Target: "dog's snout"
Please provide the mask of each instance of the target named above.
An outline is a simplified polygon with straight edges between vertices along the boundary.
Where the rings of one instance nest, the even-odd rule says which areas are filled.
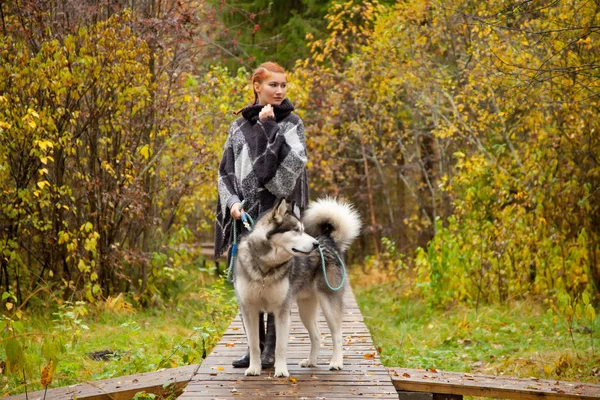
[[[320,242],[316,241],[314,243],[313,241],[313,246],[315,249],[319,247],[319,243]]]

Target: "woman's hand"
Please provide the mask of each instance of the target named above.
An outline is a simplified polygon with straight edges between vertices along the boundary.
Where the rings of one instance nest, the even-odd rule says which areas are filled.
[[[264,106],[259,113],[259,119],[261,120],[269,117],[274,118],[275,118],[274,112],[272,106],[269,104],[268,104]]]
[[[243,210],[241,207],[240,209],[241,203],[237,202],[239,203],[234,203],[231,208],[230,213],[232,217],[233,218],[237,220],[241,219],[241,217]]]

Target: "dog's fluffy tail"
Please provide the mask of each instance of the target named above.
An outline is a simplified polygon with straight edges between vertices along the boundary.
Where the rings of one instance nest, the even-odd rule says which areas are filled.
[[[327,197],[310,203],[302,218],[306,232],[314,237],[321,235],[329,235],[334,241],[336,245],[341,252],[345,251],[359,234],[362,225],[359,214],[351,203],[340,201],[330,197]]]

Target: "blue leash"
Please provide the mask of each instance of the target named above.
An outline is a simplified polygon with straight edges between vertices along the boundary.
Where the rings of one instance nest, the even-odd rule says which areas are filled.
[[[340,284],[337,288],[333,288],[330,284],[328,280],[326,270],[324,257],[321,244],[318,248],[321,257],[321,261],[324,278],[327,285],[332,291],[336,291],[340,290],[343,286],[345,282],[346,278],[346,269],[345,265],[343,261],[336,251],[332,250],[338,261],[339,261],[342,268],[342,279]]]
[[[237,224],[235,220],[233,222],[233,239],[232,250],[229,267],[228,268],[227,278],[229,282],[232,282],[232,278],[233,268],[237,254]],[[242,224],[249,230],[247,231],[251,231],[254,224],[252,217],[248,213],[243,212],[241,216]],[[242,209],[245,202],[245,200],[243,200],[240,205],[240,209]]]

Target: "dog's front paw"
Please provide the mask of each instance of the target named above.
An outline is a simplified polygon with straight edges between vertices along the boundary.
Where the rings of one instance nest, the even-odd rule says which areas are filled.
[[[302,367],[315,367],[317,366],[317,362],[308,358],[299,362],[299,365]]]
[[[248,376],[259,376],[261,373],[261,367],[260,365],[256,366],[249,365],[251,366],[247,369],[246,368],[245,375]]]
[[[287,367],[288,366],[285,366],[281,367],[276,365],[275,368],[274,378],[275,377],[289,377],[289,373]]]
[[[329,365],[329,369],[332,370],[342,370],[343,368],[343,361],[335,362],[337,361],[331,361]]]

